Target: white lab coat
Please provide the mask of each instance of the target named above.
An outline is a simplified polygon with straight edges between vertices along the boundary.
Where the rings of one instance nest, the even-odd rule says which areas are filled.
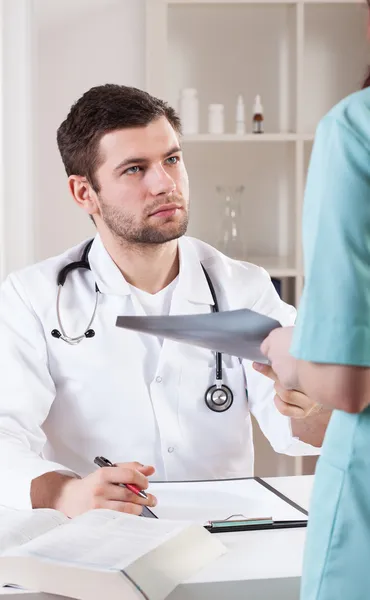
[[[58,326],[56,315],[57,274],[63,266],[80,258],[85,242],[60,255],[10,275],[2,286],[0,296],[0,505],[30,508],[30,482],[38,476],[49,471],[75,472],[83,477],[95,469],[94,456],[103,455],[114,462],[135,461],[155,466],[158,479],[198,479],[249,476],[253,474],[253,446],[250,413],[255,415],[262,430],[276,451],[293,455],[317,453],[316,449],[293,438],[289,420],[278,412],[274,404],[272,382],[254,371],[250,362],[223,355],[223,380],[234,392],[234,403],[226,413],[214,413],[205,406],[204,392],[215,380],[215,360],[213,352],[164,339],[150,385],[146,386],[144,372],[151,360],[154,337],[115,327],[117,315],[143,314],[140,304],[97,236],[89,254],[91,271],[73,271],[68,277],[61,295],[62,323],[69,335],[78,335],[84,331],[93,310],[96,280],[101,293],[93,327],[97,335],[73,347],[51,336],[51,330]],[[279,299],[267,273],[262,268],[232,260],[201,241],[186,237],[180,239],[180,274],[172,298],[170,314],[210,313],[212,297],[201,267],[202,262],[215,287],[220,310],[250,308],[278,319],[283,324],[293,324],[295,311]]]

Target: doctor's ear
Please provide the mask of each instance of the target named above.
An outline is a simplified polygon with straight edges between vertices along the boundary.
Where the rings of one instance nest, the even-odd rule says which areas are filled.
[[[70,191],[75,201],[81,209],[82,208],[88,215],[93,215],[99,212],[96,194],[91,185],[86,178],[81,176],[75,175],[71,175],[68,180],[69,186]]]

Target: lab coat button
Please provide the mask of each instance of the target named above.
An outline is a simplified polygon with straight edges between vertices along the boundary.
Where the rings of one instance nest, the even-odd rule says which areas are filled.
[[[156,382],[159,383],[163,382],[162,381],[162,377],[158,376],[156,378]]]
[[[169,447],[168,449],[168,453],[173,453],[174,451],[174,447]]]

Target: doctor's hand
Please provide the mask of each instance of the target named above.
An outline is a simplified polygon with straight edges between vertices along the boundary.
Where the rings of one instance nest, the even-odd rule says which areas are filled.
[[[298,374],[298,362],[289,352],[293,335],[294,327],[279,327],[271,332],[261,345],[261,351],[269,360],[273,370],[282,386],[286,389],[296,390],[300,389]]]
[[[148,493],[148,498],[144,499],[125,488],[116,484],[127,483],[135,484],[139,489],[144,490],[149,486],[147,477],[153,474],[155,469],[151,466],[144,466],[136,462],[130,463],[117,463],[117,466],[101,468],[81,479],[69,478],[62,487],[59,497],[55,503],[55,508],[70,517],[76,516],[92,509],[104,508],[137,515],[141,514],[143,504],[152,507],[157,504],[156,498]]]
[[[253,363],[253,367],[255,370],[269,378],[275,382],[274,388],[276,393],[274,400],[276,406],[280,413],[293,419],[304,419],[321,411],[322,407],[321,405],[313,401],[302,392],[295,390],[287,390],[280,383],[276,374],[273,370],[271,366],[259,363]]]

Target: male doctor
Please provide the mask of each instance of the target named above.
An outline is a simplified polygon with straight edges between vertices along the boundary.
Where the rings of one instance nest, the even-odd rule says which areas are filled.
[[[139,514],[143,503],[154,506],[155,498],[142,499],[117,483],[133,483],[146,490],[149,476],[171,480],[244,477],[253,474],[253,446],[250,413],[254,415],[275,450],[290,455],[318,453],[329,417],[304,395],[276,388],[275,402],[274,382],[255,370],[250,362],[223,355],[223,381],[233,393],[233,403],[225,412],[213,412],[205,403],[205,391],[215,383],[215,355],[210,351],[117,328],[115,323],[117,315],[190,314],[211,312],[213,300],[203,267],[214,285],[220,310],[251,308],[289,325],[294,321],[295,311],[280,300],[266,272],[257,266],[232,260],[201,241],[184,236],[188,223],[189,185],[181,150],[180,122],[172,107],[138,89],[106,84],[89,90],[74,104],[58,131],[58,144],[74,200],[93,220],[98,231],[88,252],[85,241],[62,254],[9,276],[2,286],[0,297],[0,504],[16,508],[53,507],[72,517],[92,508],[103,507]],[[98,469],[92,464],[97,455],[105,456],[118,466]],[[66,274],[59,298],[57,282],[62,269],[77,261]],[[69,343],[77,336],[82,336],[80,343]]]

